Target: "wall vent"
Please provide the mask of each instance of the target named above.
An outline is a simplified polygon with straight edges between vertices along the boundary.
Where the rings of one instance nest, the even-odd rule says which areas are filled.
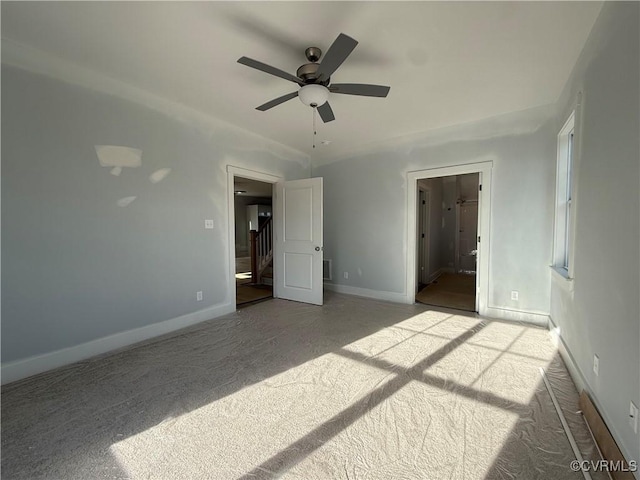
[[[332,280],[332,260],[330,259],[324,259],[323,262],[323,280]]]

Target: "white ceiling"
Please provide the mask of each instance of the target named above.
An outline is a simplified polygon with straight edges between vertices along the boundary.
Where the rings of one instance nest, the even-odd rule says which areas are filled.
[[[319,158],[330,158],[352,149],[406,135],[556,102],[601,8],[601,2],[195,2],[2,2],[2,37],[35,48],[203,112]],[[329,139],[332,143],[311,149],[312,110],[295,99],[263,113],[254,107],[297,89],[297,85],[236,63],[244,55],[293,73],[305,61],[304,48],[315,45],[325,51],[341,31],[361,42],[358,47],[332,77],[335,83],[372,83],[392,86],[386,99],[331,94],[330,101],[337,120],[328,124],[318,124],[318,142]]]

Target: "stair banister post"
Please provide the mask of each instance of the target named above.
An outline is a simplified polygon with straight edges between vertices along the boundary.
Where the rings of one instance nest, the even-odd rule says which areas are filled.
[[[257,246],[256,242],[257,232],[256,230],[250,230],[250,242],[251,264],[251,282],[255,284],[257,281],[258,274],[257,267],[257,251],[256,253]]]

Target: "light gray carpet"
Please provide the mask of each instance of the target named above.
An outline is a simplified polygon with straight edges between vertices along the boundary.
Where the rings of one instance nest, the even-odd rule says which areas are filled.
[[[589,459],[594,447],[577,411],[577,393],[545,330],[514,323],[492,322],[417,305],[398,305],[329,293],[323,308],[274,299],[133,348],[79,363],[3,387],[2,394],[2,479],[234,479],[239,478],[366,479],[580,479],[582,475],[570,471],[572,452],[537,368],[545,366],[579,443]]]

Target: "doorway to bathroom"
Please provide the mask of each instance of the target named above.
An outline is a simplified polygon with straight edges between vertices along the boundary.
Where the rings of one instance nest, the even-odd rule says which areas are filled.
[[[421,303],[470,311],[475,311],[476,295],[478,212],[479,173],[448,176],[418,180],[417,188],[418,206],[418,227],[416,241],[419,277],[416,292],[416,301]]]
[[[490,187],[491,162],[479,164],[448,167],[408,173],[410,191],[408,220],[409,230],[407,289],[409,299],[421,303],[441,307],[477,312],[486,307],[486,297],[488,278],[488,242],[489,197],[484,187]]]

